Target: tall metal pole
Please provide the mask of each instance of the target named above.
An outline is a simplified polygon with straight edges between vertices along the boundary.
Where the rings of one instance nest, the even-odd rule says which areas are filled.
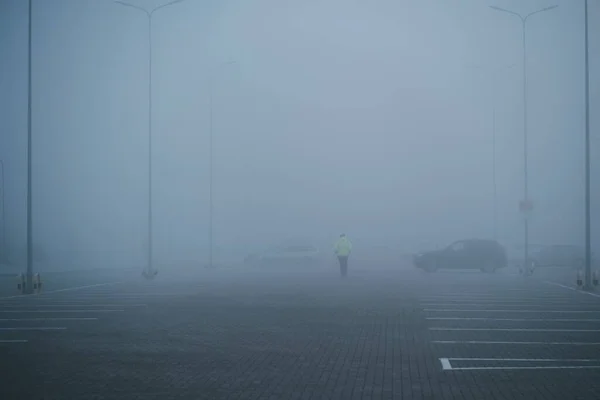
[[[114,2],[124,6],[133,8],[143,12],[148,17],[148,70],[149,74],[148,83],[148,234],[148,252],[147,256],[148,260],[147,271],[152,277],[154,271],[153,264],[153,212],[152,189],[152,17],[155,12],[160,9],[184,1],[182,0],[173,0],[168,3],[158,6],[150,11],[138,6],[122,1],[117,0]]]
[[[523,57],[522,61],[523,65],[523,142],[524,172],[524,201],[529,202],[528,189],[528,109],[527,86],[527,63],[526,40],[526,18],[521,18],[522,22],[522,37]],[[525,210],[524,227],[524,264],[528,269],[529,263],[529,217],[527,214],[530,210]]]
[[[498,223],[497,222],[498,218],[497,195],[497,170],[496,131],[496,113],[497,102],[496,98],[497,88],[497,76],[502,70],[511,68],[515,66],[515,64],[512,64],[499,67],[491,68],[480,66],[474,66],[474,68],[483,69],[487,72],[490,72],[492,84],[492,95],[491,93],[492,101],[492,174],[493,196],[493,236],[494,240],[497,240]]]
[[[209,260],[208,267],[213,267],[213,90],[212,77],[209,82],[209,233]]]
[[[495,97],[496,89],[495,77],[494,80],[494,87],[492,96],[493,98],[493,113],[492,120],[493,118],[492,135],[492,169],[493,191],[493,236],[494,240],[497,240],[497,188],[496,165],[496,101]]]
[[[208,84],[209,94],[209,227],[208,231],[209,239],[209,254],[208,267],[213,267],[213,248],[214,238],[213,231],[214,211],[213,213],[214,205],[213,200],[214,168],[213,143],[214,139],[213,132],[213,82],[216,72],[216,68],[210,75]],[[218,69],[235,63],[235,61],[227,61],[217,66]]]
[[[590,107],[589,80],[589,53],[588,0],[585,0],[585,28],[585,117],[585,205],[585,288],[589,290],[592,289],[591,268],[592,261],[591,252],[591,172],[590,141],[590,115],[589,117]]]
[[[523,70],[523,100],[524,106],[523,124],[524,146],[524,196],[523,200],[529,203],[528,191],[528,124],[527,71],[526,23],[530,16],[559,7],[554,5],[530,13],[524,16],[518,13],[509,10],[494,6],[489,6],[495,10],[511,14],[516,16],[521,20],[522,24]],[[524,265],[529,266],[529,220],[527,216],[524,217]],[[529,210],[525,210],[527,213]]]
[[[152,13],[148,13],[148,68],[149,72],[148,87],[149,96],[148,97],[148,272],[152,276],[153,270],[153,227],[152,176]]]
[[[28,92],[27,137],[27,264],[25,293],[29,294],[33,292],[33,271],[32,214],[32,78],[32,0],[29,0],[28,7]]]
[[[6,223],[5,218],[5,183],[4,162],[0,158],[0,178],[2,182],[2,185],[0,189],[0,197],[1,207],[0,211],[2,215],[2,251],[5,252],[6,250],[6,232],[5,227]]]

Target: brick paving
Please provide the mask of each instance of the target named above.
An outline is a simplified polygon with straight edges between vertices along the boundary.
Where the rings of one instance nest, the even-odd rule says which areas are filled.
[[[342,282],[334,269],[304,272],[276,271],[207,270],[186,278],[165,275],[150,283],[135,279],[129,283],[23,298],[0,300],[0,340],[24,340],[28,342],[0,343],[1,399],[316,399],[600,399],[600,369],[547,369],[443,370],[439,358],[600,359],[600,346],[545,344],[575,341],[583,343],[600,342],[600,304],[600,299],[510,274],[451,273],[426,274],[409,269],[361,269]],[[507,361],[451,361],[453,368],[466,367],[515,366]],[[467,329],[581,329],[589,332],[460,330],[431,330],[437,327]],[[1,330],[16,327],[62,327],[64,331]],[[503,344],[433,343],[437,341],[507,342]],[[426,318],[483,318],[466,320],[434,320]],[[563,310],[588,310],[586,317]],[[529,361],[528,366],[539,367],[543,361]],[[13,321],[34,316],[45,320]],[[541,342],[541,344],[513,344],[517,341]],[[96,318],[88,320],[51,319],[62,318]],[[540,312],[518,313],[529,308]],[[549,319],[579,319],[563,322]],[[551,364],[565,367],[566,361]],[[503,310],[496,313],[477,310]]]

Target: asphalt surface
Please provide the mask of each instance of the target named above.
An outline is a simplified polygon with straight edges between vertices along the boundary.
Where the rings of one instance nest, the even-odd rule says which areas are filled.
[[[0,298],[0,399],[194,399],[561,399],[600,399],[600,297],[547,282],[541,277],[521,277],[509,271],[492,274],[453,271],[428,274],[408,268],[351,266],[349,278],[341,280],[334,268],[302,271],[270,270],[205,270],[172,276],[162,271],[155,281],[145,281],[138,277],[98,285],[27,296]]]

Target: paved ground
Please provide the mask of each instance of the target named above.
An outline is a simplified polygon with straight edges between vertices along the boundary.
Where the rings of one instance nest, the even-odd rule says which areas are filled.
[[[352,271],[347,281],[340,281],[334,269],[304,272],[219,270],[203,270],[189,276],[171,276],[163,271],[156,281],[146,282],[135,278],[123,283],[0,300],[0,371],[2,378],[0,399],[331,399],[600,399],[600,298],[544,282],[542,278],[526,278],[509,273],[445,272],[431,274],[396,268],[364,268]]]
[[[97,283],[116,282],[139,277],[139,269],[120,270],[114,269],[94,269],[92,270],[57,272],[34,271],[40,273],[43,284],[43,289],[46,291],[58,290],[73,287],[97,284]],[[24,270],[13,268],[0,268],[1,272],[0,277],[0,297],[3,297],[21,294],[17,288],[17,276]]]

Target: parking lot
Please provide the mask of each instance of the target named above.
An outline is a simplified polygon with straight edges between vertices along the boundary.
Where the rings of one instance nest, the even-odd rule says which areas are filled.
[[[600,298],[551,283],[541,277],[522,277],[509,270],[491,274],[466,271],[442,271],[431,275],[408,268],[371,268],[361,265],[354,268],[347,280],[342,281],[333,269],[298,271],[205,270],[192,276],[161,276],[150,282],[139,279],[57,291],[36,296],[0,298],[0,371],[8,384],[0,387],[0,398],[17,399],[306,399],[595,399],[600,398]]]
[[[559,369],[591,369],[600,368],[600,299],[553,285],[537,282],[527,286],[523,284],[509,289],[501,283],[482,290],[466,282],[456,284],[451,291],[444,290],[421,296],[420,301],[436,351],[440,354],[441,365],[445,370]]]

